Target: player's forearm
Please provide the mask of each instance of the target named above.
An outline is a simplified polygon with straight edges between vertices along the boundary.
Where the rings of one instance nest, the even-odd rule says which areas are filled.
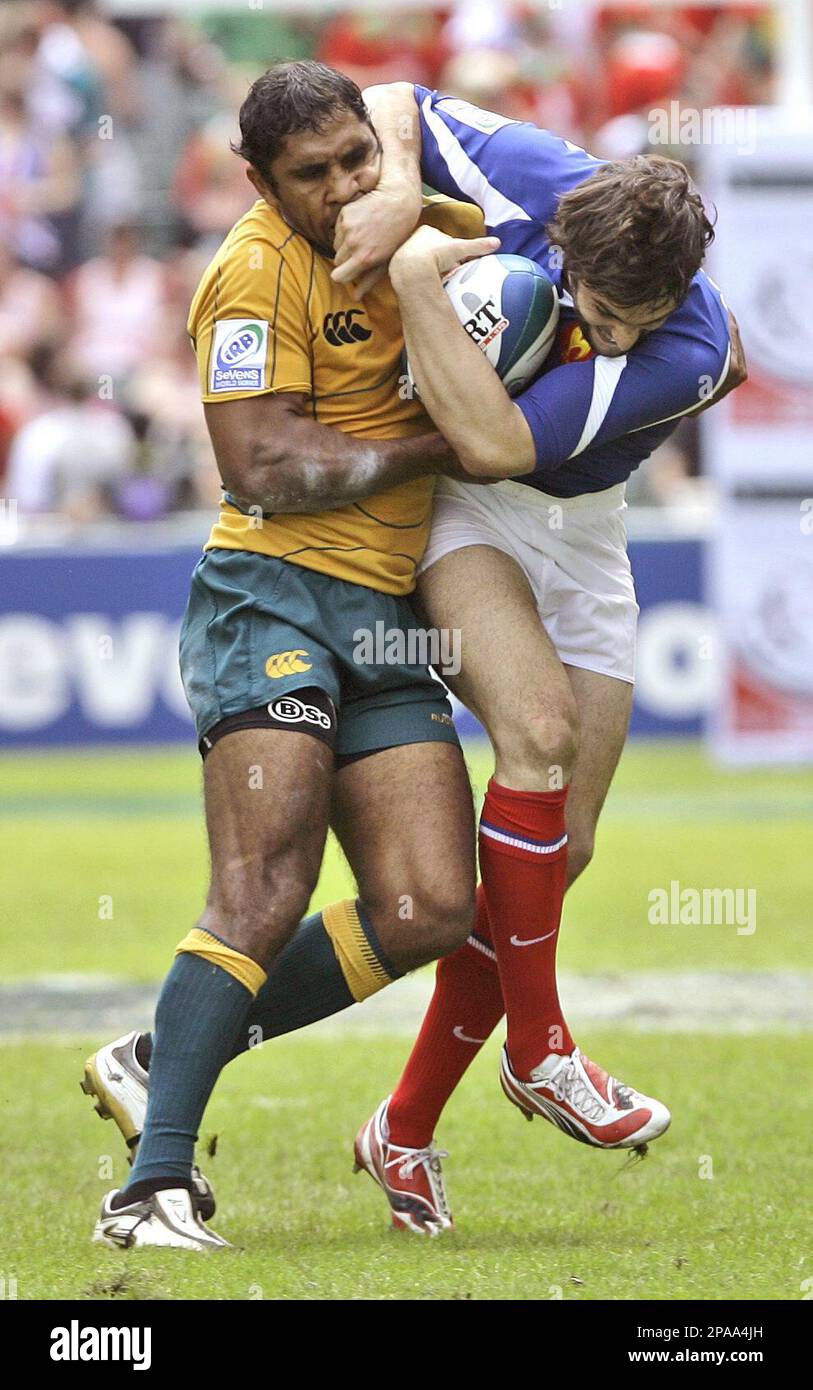
[[[510,478],[532,471],[536,463],[533,441],[524,417],[511,400],[491,364],[461,326],[433,265],[403,262],[392,264],[391,278],[398,297],[410,365],[426,410],[450,444],[466,472],[476,477]]]
[[[237,489],[227,488],[241,507],[260,506],[264,512],[314,513],[348,504],[413,479],[454,470],[454,457],[446,441],[436,433],[405,439],[384,440],[362,439],[303,418],[287,431],[285,440],[258,441],[253,448],[251,462]]]
[[[382,165],[378,188],[384,186],[398,192],[404,201],[414,209],[416,224],[420,213],[422,204],[421,155],[421,130],[413,83],[402,82],[378,85],[365,89],[364,98],[370,112],[372,121],[382,145]]]

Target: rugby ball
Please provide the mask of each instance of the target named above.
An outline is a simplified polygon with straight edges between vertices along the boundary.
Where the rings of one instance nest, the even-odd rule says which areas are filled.
[[[510,395],[517,395],[537,374],[553,344],[559,317],[558,297],[550,279],[534,261],[519,255],[496,253],[462,264],[445,279],[444,287],[463,327],[494,367]],[[407,356],[405,370],[410,388],[418,394]]]

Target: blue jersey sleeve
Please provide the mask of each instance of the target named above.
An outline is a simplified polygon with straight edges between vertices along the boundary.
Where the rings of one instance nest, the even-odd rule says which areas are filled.
[[[728,370],[730,348],[726,311],[719,294],[700,271],[686,300],[663,327],[649,334],[626,355],[614,358],[602,356],[553,367],[515,399],[530,427],[536,447],[537,469],[543,473],[563,466],[568,460],[640,430],[675,420],[706,400],[722,382]]]
[[[502,228],[509,224],[526,224],[536,237],[552,216],[560,197],[592,174],[602,164],[579,147],[529,123],[518,122],[417,85],[414,90],[420,117],[422,141],[422,175],[425,182],[443,194],[475,203],[482,209],[489,230]]]

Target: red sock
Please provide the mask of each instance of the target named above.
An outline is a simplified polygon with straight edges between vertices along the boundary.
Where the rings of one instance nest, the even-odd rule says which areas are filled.
[[[421,1149],[430,1143],[445,1104],[480,1049],[502,1018],[504,1008],[494,952],[491,943],[483,887],[477,893],[477,916],[473,935],[463,947],[438,962],[435,990],[418,1037],[388,1109],[391,1141],[398,1146]]]
[[[559,1003],[556,980],[556,948],[566,882],[567,848],[565,810],[567,790],[541,793],[506,789],[491,779],[480,819],[479,849],[481,873],[508,1020],[507,1047],[513,1070],[525,1080],[550,1052],[569,1053],[574,1045]]]

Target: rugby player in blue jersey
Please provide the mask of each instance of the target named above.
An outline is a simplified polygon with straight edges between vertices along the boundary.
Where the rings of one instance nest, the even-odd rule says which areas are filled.
[[[563,893],[591,859],[596,826],[627,732],[632,702],[637,607],[626,547],[624,490],[627,477],[671,432],[680,418],[712,404],[746,377],[736,326],[717,289],[700,268],[713,230],[683,164],[653,155],[608,164],[546,131],[408,83],[367,92],[385,150],[378,190],[343,210],[337,231],[337,279],[355,282],[360,294],[385,260],[399,300],[411,368],[429,413],[473,479],[498,476],[505,480],[488,487],[442,480],[418,592],[432,625],[462,629],[462,667],[451,688],[482,719],[497,758],[480,819],[481,883],[475,929],[466,945],[440,962],[433,999],[401,1082],[357,1135],[356,1159],[388,1193],[395,1223],[434,1233],[451,1223],[437,1155],[426,1161],[443,1105],[506,1011],[507,1032],[500,1077],[506,1096],[530,1118],[539,1113],[575,1138],[600,1148],[640,1146],[663,1133],[671,1118],[665,1106],[620,1083],[582,1053],[569,1032],[557,995],[555,960]],[[458,321],[440,278],[460,262],[454,242],[429,228],[412,231],[422,183],[480,206],[495,249],[530,257],[545,269],[560,293],[559,338],[542,374],[514,400]]]

